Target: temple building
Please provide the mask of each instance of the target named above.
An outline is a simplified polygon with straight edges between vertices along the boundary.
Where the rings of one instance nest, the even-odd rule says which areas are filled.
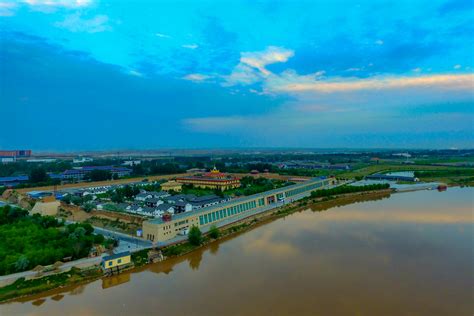
[[[176,182],[184,184],[192,184],[194,187],[201,188],[218,189],[222,191],[235,188],[240,187],[240,180],[237,178],[226,174],[221,172],[215,168],[209,172],[199,175],[180,177],[176,178]]]

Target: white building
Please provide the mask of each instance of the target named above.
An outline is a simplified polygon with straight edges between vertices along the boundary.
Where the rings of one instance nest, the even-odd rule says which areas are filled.
[[[77,157],[73,159],[73,163],[79,163],[92,162],[93,160],[93,158],[87,157]]]

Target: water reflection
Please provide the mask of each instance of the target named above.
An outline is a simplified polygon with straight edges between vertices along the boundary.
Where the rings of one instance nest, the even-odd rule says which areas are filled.
[[[130,275],[132,275],[128,272],[126,272],[121,274],[103,278],[102,281],[102,288],[105,289],[122,284],[126,283],[130,281]]]
[[[59,301],[64,298],[64,295],[58,294],[51,297],[51,299],[55,301]]]
[[[318,203],[309,205],[309,209],[314,212],[325,211],[334,208],[342,207],[346,205],[349,205],[358,203],[362,203],[372,201],[378,201],[390,198],[391,194],[387,192],[385,192],[378,195],[374,195],[370,194],[344,198],[345,199],[339,199],[336,201],[328,201],[324,203]]]
[[[189,266],[194,270],[198,270],[201,262],[202,261],[202,257],[203,251],[196,251],[196,252],[188,256]]]
[[[47,300],[43,299],[39,299],[34,301],[33,300],[32,305],[36,306],[40,306]]]
[[[377,198],[316,213],[324,208],[317,205],[308,206],[308,210],[268,223],[244,233],[207,246],[186,256],[151,265],[110,279],[105,279],[72,289],[60,289],[53,294],[24,300],[36,305],[18,302],[0,306],[0,315],[32,314],[63,315],[66,308],[85,315],[143,314],[184,315],[431,315],[471,315],[474,307],[472,301],[472,231],[473,189],[450,189],[443,193],[431,191],[397,194]],[[59,301],[43,299],[50,295],[63,295]]]

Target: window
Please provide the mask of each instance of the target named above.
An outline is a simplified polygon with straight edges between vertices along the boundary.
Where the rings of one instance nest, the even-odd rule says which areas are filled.
[[[112,261],[109,261],[108,264],[108,266],[112,266]]]
[[[119,258],[117,262],[118,264],[122,263],[122,260],[120,259]]]

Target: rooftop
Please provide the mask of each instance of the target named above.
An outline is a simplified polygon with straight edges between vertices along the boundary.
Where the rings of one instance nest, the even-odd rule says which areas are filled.
[[[126,256],[130,256],[130,252],[128,251],[124,252],[123,252],[107,256],[104,256],[103,259],[104,261],[116,259],[121,258]]]

